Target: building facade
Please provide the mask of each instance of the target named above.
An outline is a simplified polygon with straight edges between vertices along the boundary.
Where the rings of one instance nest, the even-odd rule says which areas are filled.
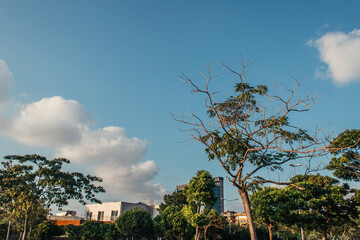
[[[58,213],[55,215],[50,215],[47,217],[49,221],[51,221],[55,223],[56,225],[60,226],[72,224],[71,225],[77,226],[84,222],[85,221],[84,218],[81,217],[76,215],[76,211],[70,210],[63,210],[62,212]]]
[[[228,221],[232,223],[233,224],[239,225],[241,225],[239,226],[248,224],[246,213],[238,213],[234,211],[229,211],[229,210],[227,211],[222,213],[223,216],[227,217]]]
[[[148,205],[140,202],[136,203],[125,202],[121,201],[122,202],[105,202],[101,204],[90,204],[86,205],[86,220],[100,221],[103,222],[114,221],[127,210],[137,207],[141,208],[150,213],[151,217],[153,218],[157,216],[158,214],[158,210],[153,206]]]
[[[220,213],[224,212],[224,194],[223,181],[223,177],[214,177],[215,185],[214,192],[217,198],[217,199],[213,207],[213,209],[217,210],[218,213]]]

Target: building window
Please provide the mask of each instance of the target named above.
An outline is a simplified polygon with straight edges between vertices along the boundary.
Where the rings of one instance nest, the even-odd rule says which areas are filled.
[[[98,216],[97,221],[103,221],[104,217],[104,211],[98,211]]]
[[[111,211],[111,221],[117,220],[116,219],[118,215],[118,211]]]
[[[92,218],[92,212],[87,212],[86,220],[87,218],[87,220],[91,220]]]

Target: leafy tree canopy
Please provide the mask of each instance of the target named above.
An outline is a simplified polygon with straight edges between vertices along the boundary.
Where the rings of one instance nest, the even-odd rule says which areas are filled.
[[[160,204],[160,212],[165,210],[168,206],[176,206],[180,208],[180,209],[185,205],[187,204],[186,196],[185,196],[183,191],[179,191],[181,192],[174,192],[171,194],[165,194],[163,198],[164,202]]]
[[[30,218],[52,205],[61,206],[68,204],[68,200],[73,199],[77,200],[83,204],[88,200],[94,202],[101,202],[95,196],[96,193],[104,192],[104,189],[100,186],[95,185],[96,182],[101,182],[102,180],[95,176],[88,175],[86,176],[78,172],[68,172],[62,171],[63,164],[70,164],[69,160],[62,158],[57,158],[49,160],[42,156],[34,154],[32,155],[13,155],[5,156],[1,163],[0,174],[0,206],[11,220],[21,218],[25,219],[23,239],[25,239],[27,232],[27,224]]]
[[[214,191],[215,183],[212,177],[208,171],[203,170],[199,170],[196,175],[191,179],[189,183],[184,190],[184,194],[187,200],[187,204],[183,207],[182,211],[186,219],[192,226],[196,228],[196,233],[195,240],[199,239],[200,235],[200,229],[204,227],[209,224],[210,220],[208,215],[216,201],[216,197]]]
[[[181,213],[182,208],[178,206],[174,205],[170,205],[160,212],[160,213],[154,220],[154,224],[156,227],[157,234],[165,239],[177,239],[181,237],[185,239],[190,239],[193,237],[187,238],[189,232],[192,233],[193,228],[188,224],[182,212]]]
[[[333,141],[329,147],[330,151],[334,157],[331,160],[326,169],[334,170],[333,174],[337,177],[346,180],[360,181],[360,130],[358,129],[349,130],[347,129],[336,137]]]
[[[268,228],[269,232],[269,236],[270,240],[272,239],[273,231],[276,226],[283,223],[290,224],[296,222],[297,216],[293,210],[297,210],[297,199],[301,196],[287,189],[282,189],[271,187],[265,187],[264,189],[257,191],[250,196],[251,202],[251,207],[252,211],[255,221],[264,225]]]
[[[153,223],[153,222],[149,213],[141,208],[135,207],[135,208],[125,211],[125,213],[119,216],[119,217],[115,222],[116,225],[120,233],[123,234],[128,237],[132,237],[134,239],[140,239],[143,237],[148,237],[152,236],[154,232]]]
[[[355,216],[357,212],[353,199],[349,198],[350,189],[347,184],[340,185],[338,180],[328,176],[314,175],[299,175],[291,179],[295,184],[302,187],[306,190],[300,190],[292,186],[287,187],[289,191],[294,191],[294,194],[299,194],[298,203],[297,208],[301,210],[301,223],[305,228],[318,231],[323,235],[323,239],[326,239],[327,233],[331,227],[340,225],[351,220],[350,216]]]

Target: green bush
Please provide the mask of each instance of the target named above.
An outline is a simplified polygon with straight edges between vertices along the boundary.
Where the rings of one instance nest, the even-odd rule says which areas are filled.
[[[105,229],[101,226],[104,224],[98,222],[92,221],[87,221],[80,225],[81,231],[81,238],[79,239],[86,240],[104,240],[104,236],[106,234],[102,231]]]
[[[47,222],[43,222],[37,225],[33,231],[32,230],[30,239],[33,240],[46,240],[52,237],[53,236],[59,236],[64,234],[64,229],[63,231],[62,227],[58,226],[54,223],[49,221],[45,221]]]
[[[4,222],[1,222],[0,225],[0,240],[4,240],[3,239],[5,240],[6,238],[8,226],[8,224]]]
[[[117,228],[115,224],[113,223],[109,223],[111,224],[103,224],[102,227],[104,233],[105,240],[118,240],[125,237],[124,235],[120,234],[120,233]]]
[[[67,226],[64,226],[64,229],[66,234],[68,238],[66,239],[71,240],[80,240],[81,238],[81,231],[80,226],[69,225],[65,225]]]

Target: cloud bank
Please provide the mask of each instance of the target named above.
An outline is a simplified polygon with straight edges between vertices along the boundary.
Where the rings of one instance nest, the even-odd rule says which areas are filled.
[[[332,78],[335,83],[341,85],[352,82],[360,82],[360,30],[356,29],[349,33],[339,32],[331,32],[327,33],[318,39],[309,41],[308,44],[318,50],[320,54],[320,60],[326,64],[327,68],[322,67],[316,70],[315,77],[322,78]]]
[[[13,113],[14,117],[0,116],[0,133],[26,145],[47,147],[53,149],[55,157],[65,157],[76,163],[91,166],[95,174],[104,180],[102,184],[110,194],[135,200],[152,199],[160,199],[165,191],[161,184],[151,182],[159,170],[154,161],[140,161],[146,154],[147,141],[141,139],[128,137],[124,128],[113,126],[97,129],[92,129],[93,119],[80,103],[74,100],[67,100],[59,96],[44,98],[39,101],[23,105]],[[4,60],[0,60],[0,94],[9,93],[8,85],[14,81],[12,75]],[[0,103],[7,101],[10,97],[10,93],[0,98]]]

